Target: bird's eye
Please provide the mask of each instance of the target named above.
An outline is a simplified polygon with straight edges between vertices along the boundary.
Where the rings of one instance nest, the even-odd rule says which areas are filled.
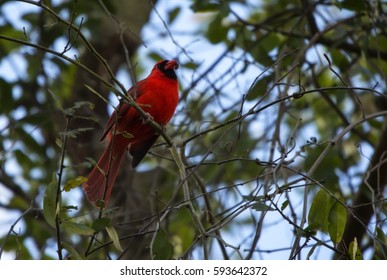
[[[158,69],[162,69],[162,65],[160,64],[159,64],[155,67]]]

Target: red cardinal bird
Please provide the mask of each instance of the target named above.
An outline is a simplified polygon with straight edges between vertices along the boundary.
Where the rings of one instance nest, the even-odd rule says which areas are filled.
[[[159,136],[155,130],[150,125],[145,122],[136,109],[124,102],[120,103],[109,119],[102,136],[101,141],[107,138],[108,144],[103,154],[83,185],[83,189],[88,199],[93,202],[99,200],[103,200],[105,207],[108,203],[115,180],[127,149],[132,157],[131,167],[136,167],[147,153]],[[163,126],[167,124],[173,115],[178,102],[178,83],[175,71],[179,66],[175,60],[164,60],[155,64],[149,76],[143,80],[139,81],[136,85],[129,89],[128,93],[144,111],[152,117],[154,121]]]

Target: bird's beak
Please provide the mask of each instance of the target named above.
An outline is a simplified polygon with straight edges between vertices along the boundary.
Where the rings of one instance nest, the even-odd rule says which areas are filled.
[[[179,68],[179,65],[176,60],[169,60],[165,65],[164,69],[170,69],[175,70]]]

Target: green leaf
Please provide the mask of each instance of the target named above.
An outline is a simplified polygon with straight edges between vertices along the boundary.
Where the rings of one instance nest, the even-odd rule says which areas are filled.
[[[74,222],[67,220],[63,220],[62,223],[64,229],[71,233],[88,236],[90,236],[94,234],[94,229],[84,224]]]
[[[377,238],[376,249],[376,255],[378,255],[385,256],[387,253],[387,236],[384,232],[380,227],[376,227],[376,234]],[[381,254],[378,254],[379,253]]]
[[[128,139],[130,139],[134,138],[134,135],[126,131],[121,131],[123,132],[117,132],[118,135],[122,135],[124,137]]]
[[[308,218],[309,227],[310,227],[317,230],[323,230],[326,226],[330,208],[330,198],[328,194],[322,189],[318,192],[313,200],[309,211]]]
[[[43,202],[43,214],[46,221],[49,225],[55,228],[56,224],[55,222],[56,218],[56,209],[60,209],[56,205],[57,180],[55,172],[53,174],[52,182],[47,186],[44,197]]]
[[[174,23],[173,22],[177,17],[180,13],[181,9],[182,8],[178,6],[176,7],[170,11],[168,13],[168,24]]]
[[[113,242],[113,243],[117,250],[119,250],[121,252],[123,251],[122,247],[121,247],[118,235],[114,227],[113,226],[109,226],[105,228],[110,238]]]
[[[51,97],[54,101],[54,103],[57,109],[61,110],[62,112],[63,110],[62,103],[57,96],[51,89],[47,89],[47,90]]]
[[[192,217],[188,210],[183,211],[177,211],[174,216],[173,221],[170,222],[168,226],[168,233],[170,237],[171,235],[170,243],[173,244],[173,252],[178,255],[182,254],[189,249],[194,241],[196,236],[196,232],[195,227],[191,226],[186,226],[192,223]]]
[[[334,193],[339,190],[339,177],[332,171],[332,167],[338,168],[342,168],[343,162],[340,153],[343,152],[338,150],[338,147],[334,147],[332,152],[325,156],[317,169],[314,173],[314,178],[319,180],[323,179],[325,187],[331,192]],[[321,132],[317,138],[322,139],[330,136],[326,135],[328,130],[336,126],[336,118],[328,119],[326,113],[330,108],[319,102],[323,100],[323,98],[321,98],[312,102],[313,103],[315,114],[317,111],[320,117],[314,116],[314,120],[318,127]],[[310,145],[305,148],[307,155],[303,165],[306,170],[307,170],[314,164],[316,160],[321,154],[325,148],[325,145]],[[331,203],[333,204],[334,200],[332,198]],[[310,104],[309,100],[306,104]],[[351,159],[347,158],[347,162]],[[300,102],[300,106],[301,104],[304,102]],[[320,103],[317,106],[316,103]]]
[[[72,205],[65,205],[67,206],[62,206],[62,210],[65,212],[69,212],[73,210],[78,210],[78,206]]]
[[[12,87],[11,83],[6,82],[4,79],[0,78],[0,86],[2,93],[0,105],[0,112],[2,112],[2,114],[9,114],[15,107],[15,102],[11,93],[12,93]],[[4,41],[3,39],[2,44]]]
[[[70,256],[69,255],[68,259],[75,260],[84,260],[85,258],[80,255],[76,250],[75,248],[68,244],[69,243],[62,242],[61,244],[64,249],[67,250]]]
[[[270,206],[260,202],[257,202],[253,204],[252,209],[253,209],[260,212],[271,211],[275,211],[275,209],[271,207]]]
[[[23,139],[23,143],[27,148],[30,153],[44,154],[45,152],[45,145],[42,145],[37,139],[31,132],[31,130],[26,130],[26,128],[21,125],[26,124],[30,124],[24,122],[24,118],[18,121],[20,127],[16,127],[13,131],[20,139]]]
[[[270,84],[273,80],[273,74],[268,75],[263,77],[261,77],[257,80],[256,80],[254,84],[248,93],[247,98],[248,101],[254,100],[258,97],[260,97],[264,95],[267,91],[267,89]]]
[[[151,252],[153,253],[152,258],[152,259],[159,260],[165,260],[172,259],[174,250],[172,245],[169,240],[167,234],[164,230],[160,229],[157,233],[153,243],[152,244]]]
[[[278,33],[271,32],[266,35],[261,37],[259,46],[267,53],[268,53],[279,46],[281,42],[280,37],[276,34]]]
[[[208,1],[197,0],[192,4],[191,9],[195,12],[212,12],[219,11],[220,7],[221,9],[221,4]]]
[[[74,188],[82,184],[87,181],[87,178],[82,176],[77,176],[77,177],[70,180],[65,183],[64,187],[64,191],[68,192],[69,191]]]
[[[387,236],[384,232],[380,227],[376,227],[376,235],[380,242],[381,242],[385,245],[387,245]]]
[[[96,231],[94,232],[99,232],[103,230],[111,224],[111,220],[108,218],[97,218],[93,223],[91,227]]]
[[[282,211],[285,210],[289,203],[289,200],[286,200],[282,203],[281,208]]]
[[[27,169],[32,169],[34,166],[35,168],[35,163],[31,160],[30,156],[26,155],[22,150],[18,149],[14,151],[14,154],[19,164]]]
[[[348,252],[351,260],[363,260],[363,257],[357,242],[356,236],[353,241],[350,243]]]
[[[312,226],[308,225],[310,226],[308,226],[304,229],[298,229],[298,228],[296,229],[297,235],[299,235],[306,238],[310,238],[311,236],[315,236],[317,233],[316,229]]]
[[[86,107],[87,107],[91,110],[93,110],[95,106],[93,103],[86,101],[79,101],[74,103],[74,106],[70,107],[66,109],[65,108],[65,113],[69,115],[74,115],[76,110],[78,110],[85,106]]]
[[[328,228],[329,234],[331,239],[334,244],[338,244],[341,240],[343,236],[347,219],[347,213],[346,209],[342,204],[337,201],[335,201],[331,208],[330,207],[328,222]]]
[[[254,195],[242,195],[242,198],[247,201],[249,202],[252,201],[260,201],[265,199],[265,196],[263,195],[256,196]]]
[[[209,24],[206,35],[207,39],[213,44],[218,44],[216,43],[224,42],[227,36],[228,30],[230,29],[222,25],[223,18],[224,18],[222,14],[218,14],[213,21]]]
[[[322,243],[318,242],[314,244],[310,250],[307,255],[307,258],[305,259],[310,260],[310,258],[314,252],[317,247],[322,245],[320,244]]]
[[[61,149],[62,149],[63,142],[62,141],[60,138],[56,138],[55,141],[56,145]]]
[[[76,129],[67,131],[66,133],[67,137],[75,139],[77,138],[77,135],[81,134],[79,133],[90,131],[95,129],[93,128],[78,128]],[[60,133],[60,135],[64,135],[64,133]]]
[[[348,58],[344,55],[342,51],[335,49],[334,49],[330,52],[330,56],[331,54],[333,64],[339,68],[341,72],[343,72],[348,68],[349,62]]]
[[[10,38],[24,40],[26,39],[24,33],[19,28],[15,28],[11,25],[2,25],[4,24],[0,25],[0,33],[4,36],[6,36]],[[13,51],[15,51],[15,52],[22,47],[20,44],[15,44],[15,43],[8,40],[1,40],[1,48],[2,58],[6,57],[6,55]],[[7,92],[9,91],[2,91],[2,93]],[[3,0],[2,3],[3,5]]]
[[[189,62],[183,64],[184,69],[196,70],[198,68],[198,64],[190,61],[187,61]]]
[[[154,52],[149,52],[147,56],[155,62],[159,61],[164,59],[164,57],[158,53]]]
[[[251,51],[251,54],[257,62],[266,67],[270,67],[274,64],[275,60],[273,60],[273,57],[263,48],[259,45]]]
[[[343,8],[353,11],[359,12],[363,12],[367,9],[366,8],[364,4],[363,1],[355,0],[343,0],[339,5]]]

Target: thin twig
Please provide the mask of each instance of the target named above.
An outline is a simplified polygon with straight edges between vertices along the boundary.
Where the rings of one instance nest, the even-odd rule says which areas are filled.
[[[0,248],[0,259],[1,261],[2,254],[4,250],[4,248],[6,244],[8,239],[14,231],[14,229],[18,222],[33,209],[33,205],[31,204],[16,220],[11,226],[8,232],[5,236],[3,240],[3,243]]]
[[[60,161],[60,165],[58,173],[58,180],[56,193],[55,206],[55,225],[57,241],[57,249],[58,257],[61,261],[63,259],[62,250],[61,237],[60,230],[61,222],[60,218],[61,202],[61,189],[62,181],[64,166],[65,153],[69,126],[72,116],[71,114],[66,113],[66,123],[65,130],[63,134],[63,139],[62,143]]]
[[[203,247],[205,259],[208,259],[208,253],[207,240],[204,227],[201,222],[197,215],[197,214],[193,206],[190,194],[190,193],[187,179],[186,168],[175,146],[171,146],[170,149],[172,155],[178,167],[180,178],[180,179],[183,183],[182,182],[182,186],[184,197],[184,198],[187,204],[187,208],[189,211],[193,220],[199,231],[201,238],[202,236]]]
[[[329,69],[338,77],[342,84],[346,86],[352,93],[360,107],[362,113],[362,117],[365,118],[365,111],[362,103],[356,93],[343,79],[333,68],[332,64],[327,54],[324,53],[324,56],[328,62]]]
[[[174,44],[182,50],[184,54],[188,57],[190,61],[194,61],[194,60],[188,53],[175,39],[172,34],[172,33],[167,24],[158,11],[155,6],[153,2],[154,1],[150,1],[151,5],[152,5],[153,9],[159,18],[162,22],[169,36]]]

